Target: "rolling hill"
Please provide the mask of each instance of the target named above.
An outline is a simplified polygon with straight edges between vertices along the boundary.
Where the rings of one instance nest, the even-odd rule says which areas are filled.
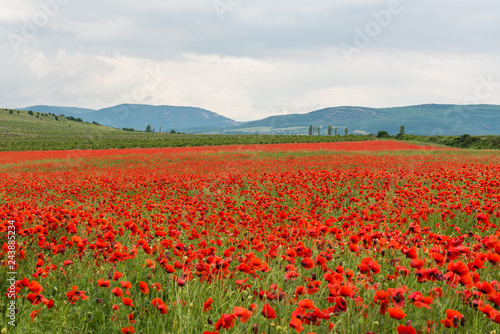
[[[500,134],[500,105],[448,105],[428,104],[403,107],[383,108],[349,107],[351,106],[327,108],[310,112],[305,114],[295,114],[269,117],[264,119],[246,123],[237,127],[220,130],[224,133],[265,133],[288,134],[306,134],[309,125],[322,127],[322,133],[326,134],[328,126],[338,127],[338,132],[344,134],[344,128],[348,127],[349,133],[370,133],[375,134],[381,130],[387,131],[393,135],[398,134],[401,125],[405,125],[406,133],[418,135],[460,135],[464,134],[477,135],[495,135]]]
[[[374,108],[347,106],[326,108],[303,114],[293,114],[268,117],[264,119],[244,123],[235,121],[208,110],[192,107],[159,106],[132,104],[123,104],[117,106],[96,110],[80,108],[45,106],[33,106],[21,109],[45,113],[63,114],[83,119],[84,121],[93,122],[117,128],[132,128],[143,131],[149,124],[157,131],[167,132],[172,129],[188,133],[213,134],[307,134],[309,125],[321,127],[321,133],[326,135],[328,126],[337,127],[338,133],[343,134],[346,126],[349,133],[360,134],[376,133],[381,130],[386,131],[393,135],[398,134],[401,125],[405,126],[406,133],[418,135],[496,135],[500,134],[500,105],[452,105],[430,104],[401,107],[383,108]]]
[[[159,131],[167,132],[174,128],[177,131],[184,131],[189,128],[217,129],[220,128],[233,127],[242,124],[233,120],[205,109],[190,107],[168,106],[163,105],[159,106],[136,104],[122,104],[115,106],[98,110],[79,108],[38,105],[19,109],[24,110],[31,110],[35,112],[62,114],[79,118],[88,122],[94,122],[116,128],[131,128],[142,131],[149,125]]]

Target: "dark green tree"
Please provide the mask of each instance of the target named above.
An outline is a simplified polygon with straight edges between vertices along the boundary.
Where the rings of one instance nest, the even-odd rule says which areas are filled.
[[[147,125],[146,130],[145,128],[145,132],[149,132],[147,133],[152,132],[152,128],[151,125]]]
[[[386,131],[378,131],[377,136],[377,138],[389,138],[391,137],[389,133]]]
[[[345,127],[344,132],[347,137],[348,134],[348,127]]]
[[[328,135],[331,136],[333,132],[333,128],[330,124],[328,127]]]

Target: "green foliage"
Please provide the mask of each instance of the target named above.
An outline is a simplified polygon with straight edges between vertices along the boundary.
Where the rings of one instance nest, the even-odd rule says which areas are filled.
[[[390,134],[386,131],[378,131],[377,135],[375,136],[378,138],[391,138]]]
[[[0,151],[48,150],[92,149],[129,148],[172,147],[197,146],[232,145],[290,143],[305,143],[374,140],[375,136],[367,135],[356,135],[338,136],[337,127],[334,127],[335,136],[314,136],[314,126],[310,126],[311,136],[303,135],[262,135],[250,134],[246,135],[238,134],[233,135],[181,134],[173,130],[168,133],[158,133],[135,131],[131,128],[121,130],[100,125],[69,120],[50,113],[45,115],[52,117],[31,117],[27,111],[19,111],[15,113],[11,110],[0,108]],[[464,148],[491,149],[500,149],[500,136],[491,136],[475,137],[466,135],[462,136],[439,136],[425,137],[406,134],[398,137],[400,140],[429,143]],[[176,137],[169,134],[177,133]]]
[[[80,118],[76,118],[71,116],[67,116],[69,117],[65,117],[69,120],[78,122],[82,122],[84,121]]]

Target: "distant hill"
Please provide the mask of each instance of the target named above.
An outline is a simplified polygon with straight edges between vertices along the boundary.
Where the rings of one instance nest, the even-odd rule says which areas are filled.
[[[143,131],[149,125],[157,131],[161,128],[164,133],[173,129],[177,131],[184,131],[189,128],[194,128],[215,129],[238,126],[240,123],[205,109],[190,107],[167,106],[165,105],[159,106],[135,104],[123,104],[116,106],[98,110],[79,108],[38,105],[19,109],[30,110],[36,112],[62,114],[80,118],[85,121],[90,122],[97,122],[101,124],[117,128],[132,128]]]
[[[123,104],[117,106],[96,110],[80,108],[47,106],[33,106],[21,109],[39,112],[61,114],[80,118],[85,121],[97,123],[117,128],[132,128],[143,131],[148,124],[157,131],[167,132],[172,129],[189,133],[226,134],[307,134],[309,125],[320,126],[322,134],[326,134],[328,126],[337,127],[338,134],[343,134],[346,126],[349,133],[361,134],[376,133],[382,130],[392,135],[398,134],[401,125],[405,126],[405,133],[419,135],[500,135],[500,105],[448,105],[432,104],[387,108],[376,108],[347,106],[326,108],[303,114],[294,114],[274,116],[252,122],[240,123],[211,111],[194,107],[158,106],[135,104]]]
[[[338,127],[339,134],[344,134],[344,128],[348,127],[349,133],[370,133],[375,134],[382,129],[393,135],[398,134],[401,124],[405,126],[406,133],[420,135],[460,135],[464,134],[477,135],[500,135],[500,106],[496,105],[448,105],[428,104],[403,107],[385,108],[350,107],[346,106],[321,109],[304,114],[297,114],[273,116],[260,120],[249,122],[239,126],[222,130],[223,133],[247,133],[306,134],[309,125],[322,127],[321,134],[326,134],[328,126]]]

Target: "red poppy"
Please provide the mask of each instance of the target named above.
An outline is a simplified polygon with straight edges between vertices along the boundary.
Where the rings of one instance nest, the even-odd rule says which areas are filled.
[[[124,305],[132,307],[135,307],[135,305],[133,305],[133,300],[129,298],[122,298],[122,303],[123,301]]]
[[[305,300],[302,300],[297,303],[299,307],[306,309],[310,309],[314,307],[314,304],[312,300],[308,299],[303,299]]]
[[[469,270],[468,266],[464,263],[460,261],[456,261],[458,262],[452,263],[453,262],[448,263],[447,268],[448,270],[461,277],[469,274]]]
[[[125,289],[130,289],[132,288],[132,284],[128,281],[120,281],[120,285]]]
[[[214,300],[211,297],[209,298],[204,302],[203,307],[203,312],[207,312],[212,309],[211,303],[212,304]]]
[[[240,318],[241,323],[245,323],[249,320],[253,313],[247,309],[242,307],[234,307],[233,310],[233,314]]]
[[[389,316],[392,318],[399,320],[400,320],[407,316],[406,315],[401,309],[395,308],[388,308]]]
[[[222,314],[221,318],[215,323],[215,330],[219,330],[220,328],[229,329],[233,327],[235,323],[237,316],[233,314]]]
[[[43,308],[40,308],[40,309],[32,311],[30,314],[31,322],[33,322],[35,318],[41,310]]]
[[[299,333],[303,331],[302,321],[296,317],[294,316],[292,316],[290,323],[289,321],[289,326],[296,330],[297,333]]]
[[[381,266],[375,261],[372,258],[368,257],[363,259],[358,267],[361,273],[367,274],[371,272],[376,273],[374,274],[380,273],[380,270]]]
[[[132,326],[129,326],[125,327],[121,329],[123,334],[131,333],[130,334],[136,333],[134,327]]]
[[[491,284],[485,281],[484,282],[478,283],[475,284],[476,288],[481,292],[489,296],[495,294],[495,290]]]
[[[149,287],[147,283],[142,281],[139,282],[140,288],[141,293],[145,294],[149,294]]]
[[[113,288],[111,292],[116,296],[119,297],[123,297],[123,290],[120,288],[117,287]]]
[[[107,280],[103,279],[99,279],[97,282],[98,286],[101,287],[109,287],[110,285],[110,281],[106,279]]]
[[[267,303],[263,306],[262,313],[262,314],[265,318],[270,319],[275,319],[276,317],[276,313],[274,309]]]
[[[310,269],[314,268],[314,261],[310,258],[304,258],[303,260],[302,258],[301,265],[306,269]]]
[[[459,312],[455,310],[449,309],[447,309],[446,312],[447,318],[440,321],[446,327],[452,327],[457,328],[459,324],[462,324],[465,320],[464,315]]]
[[[407,326],[399,325],[396,329],[398,333],[399,334],[415,334],[417,333],[415,329],[410,325],[411,326]]]
[[[83,291],[79,291],[77,286],[73,285],[72,288],[72,290],[68,291],[66,295],[68,299],[68,300],[71,304],[75,304],[75,301],[80,300],[85,300],[89,298],[84,294],[87,292]]]
[[[156,298],[152,300],[152,305],[156,307],[162,314],[166,314],[167,312],[167,306],[160,298]]]
[[[113,281],[115,281],[121,278],[122,276],[123,278],[123,274],[120,272],[115,272],[113,277]]]
[[[42,286],[36,281],[31,281],[28,287],[29,290],[34,293],[37,294],[41,293],[43,290]]]

